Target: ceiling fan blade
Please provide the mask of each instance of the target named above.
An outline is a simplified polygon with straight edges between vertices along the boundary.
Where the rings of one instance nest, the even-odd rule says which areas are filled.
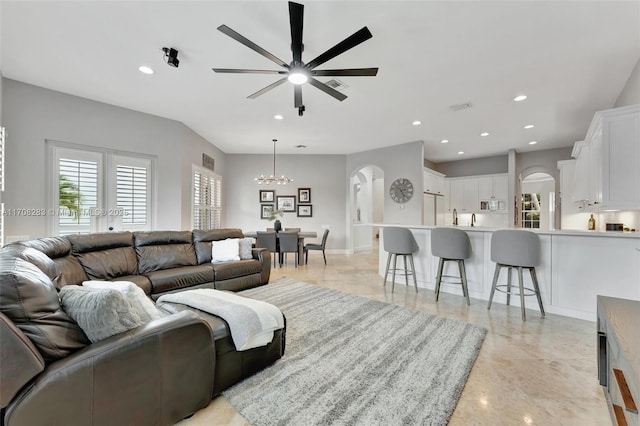
[[[319,89],[332,96],[340,101],[346,100],[347,96],[325,84],[311,77],[308,81],[310,84]]]
[[[282,71],[270,70],[264,70],[242,69],[238,69],[216,68],[212,68],[213,71],[217,73],[231,73],[262,74],[287,74],[287,71],[283,70]]]
[[[362,68],[360,69],[348,69],[326,70],[314,70],[310,73],[314,76],[376,76],[379,68]]]
[[[373,37],[367,27],[364,27],[317,57],[305,65],[310,69],[312,69],[322,64],[367,40]]]
[[[302,86],[300,85],[294,85],[294,107],[297,108],[303,106],[302,97]]]
[[[291,48],[293,55],[293,62],[302,63],[303,39],[302,37],[303,33],[303,24],[304,6],[293,2],[289,2],[290,25],[291,31]]]
[[[283,67],[288,68],[288,64],[285,62],[248,39],[225,25],[220,25],[217,29],[230,37],[253,50],[277,64]]]
[[[254,99],[263,94],[279,86],[288,80],[287,79],[286,77],[275,82],[256,92],[248,96],[248,98],[253,99]]]

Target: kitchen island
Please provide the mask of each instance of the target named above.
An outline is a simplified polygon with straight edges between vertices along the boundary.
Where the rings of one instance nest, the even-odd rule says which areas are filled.
[[[640,300],[640,232],[608,232],[551,230],[553,231],[534,231],[541,237],[541,263],[536,269],[544,306],[546,312],[593,321],[597,318],[597,295],[636,300]],[[489,297],[495,266],[491,259],[491,235],[495,228],[457,226],[469,234],[473,252],[473,256],[465,261],[470,298],[478,299],[471,303],[486,303]],[[430,253],[431,231],[435,226],[386,224],[373,224],[380,228],[398,226],[410,229],[414,235],[420,249],[414,256],[418,287],[434,290],[438,259]],[[381,231],[379,249],[379,273],[382,278],[385,270],[387,254],[384,250],[383,236]],[[462,295],[461,286],[442,283],[441,292]],[[447,262],[443,273],[447,275],[457,275],[457,265],[453,262]],[[528,309],[539,310],[535,298],[527,297],[525,302]],[[506,303],[506,295],[496,291],[493,303]],[[503,269],[498,284],[506,284],[507,274]],[[520,307],[519,297],[511,297],[511,304]],[[531,286],[530,277],[525,273],[525,286]],[[396,284],[404,284],[404,277],[396,277]],[[515,273],[514,282],[518,281]]]

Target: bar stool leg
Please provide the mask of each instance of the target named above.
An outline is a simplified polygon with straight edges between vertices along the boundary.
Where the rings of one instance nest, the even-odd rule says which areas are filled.
[[[397,254],[394,254],[393,257],[393,263],[392,282],[392,293],[393,293],[395,285],[395,278],[397,267]]]
[[[439,262],[438,271],[436,279],[436,290],[435,288],[436,296],[436,302],[438,302],[441,283],[442,275],[444,264],[444,259],[440,257]]]
[[[496,264],[492,286],[490,293],[490,295],[487,309],[489,310],[491,307],[492,301],[495,291],[500,272],[501,266],[500,264]]]
[[[388,256],[386,266],[385,274],[383,280],[383,286],[386,286],[386,284],[388,277],[389,270],[392,254],[388,252]]]
[[[418,292],[417,281],[415,267],[413,257],[412,253],[411,255],[410,253],[409,258],[410,262],[413,276],[415,291],[416,289],[416,293]]]
[[[520,298],[522,317],[522,322],[526,321],[525,306],[524,291],[523,278],[523,274],[522,267],[518,267],[519,288],[520,292]]]
[[[458,263],[461,280],[462,285],[463,295],[466,297],[467,305],[470,306],[470,301],[467,282],[466,271],[464,260],[458,260]]]
[[[544,318],[545,315],[545,311],[544,310],[539,287],[535,267],[531,267],[533,268],[529,268],[530,273],[536,294],[541,313],[541,314]]]
[[[509,305],[510,305],[511,290],[512,278],[512,267],[508,267],[507,289],[506,304]]]
[[[408,278],[407,259],[407,255],[405,254],[403,254],[404,267],[405,279],[406,286],[408,286],[409,283]]]

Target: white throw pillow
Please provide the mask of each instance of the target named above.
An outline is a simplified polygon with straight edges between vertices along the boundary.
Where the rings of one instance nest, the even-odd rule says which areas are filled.
[[[144,323],[146,323],[162,317],[162,315],[153,302],[149,299],[141,288],[133,282],[125,281],[97,281],[84,281],[82,286],[93,289],[102,289],[107,288],[119,291],[123,294],[132,305]]]
[[[74,285],[67,285],[60,290],[59,295],[62,308],[80,327],[89,339],[93,343],[140,326],[144,324],[136,311],[120,291],[109,289],[92,289]]]
[[[218,262],[233,261],[240,260],[239,251],[239,239],[235,238],[228,238],[228,239],[217,241],[212,241],[212,262]]]
[[[253,258],[252,252],[253,238],[248,237],[239,240],[239,255],[241,260],[248,260]]]

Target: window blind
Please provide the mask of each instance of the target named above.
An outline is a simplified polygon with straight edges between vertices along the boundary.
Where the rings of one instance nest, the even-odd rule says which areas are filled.
[[[80,232],[89,232],[91,223],[90,209],[98,206],[98,162],[65,158],[60,158],[58,163],[59,179],[59,193],[58,224],[61,235]]]
[[[198,170],[194,170],[193,181],[193,229],[214,229],[221,228],[222,182],[218,176]]]
[[[148,178],[147,169],[143,167],[137,167],[122,165],[116,165],[116,204],[118,208],[124,209],[124,214],[122,218],[123,225],[145,225],[147,222],[148,200]]]

